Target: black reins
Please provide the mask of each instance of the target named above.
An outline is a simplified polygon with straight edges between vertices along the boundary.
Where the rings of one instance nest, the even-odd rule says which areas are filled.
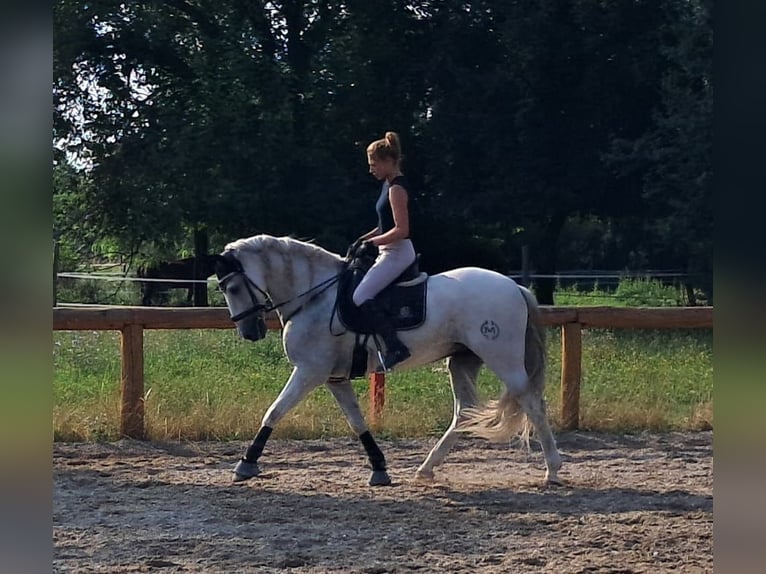
[[[311,297],[288,316],[282,317],[285,323],[306,307],[306,305],[320,295],[338,281],[345,271],[345,267],[339,273],[299,294],[275,305],[267,292],[256,284],[244,271],[240,263],[239,268],[232,271],[219,280],[218,283],[221,288],[233,275],[240,275],[244,277],[246,287],[250,296],[253,306],[248,309],[230,317],[234,323],[253,314],[261,312],[267,313],[278,309],[307,295],[314,293]],[[265,303],[260,303],[252,288],[264,296]]]

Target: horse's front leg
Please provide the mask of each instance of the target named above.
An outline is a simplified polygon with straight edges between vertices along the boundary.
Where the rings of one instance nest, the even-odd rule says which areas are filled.
[[[369,459],[372,471],[369,481],[369,486],[386,486],[391,484],[391,480],[387,472],[385,457],[374,439],[367,426],[360,408],[354,391],[351,382],[347,379],[340,381],[330,381],[327,385],[343,412],[351,429],[358,437],[364,447]]]
[[[262,420],[261,426],[255,438],[247,450],[244,457],[238,462],[234,469],[234,482],[244,481],[257,476],[260,472],[258,461],[275,425],[312,390],[323,382],[324,377],[318,377],[304,369],[296,367],[279,395],[266,412]]]
[[[142,306],[150,306],[151,304],[152,294],[153,288],[151,283],[144,283],[142,287]]]

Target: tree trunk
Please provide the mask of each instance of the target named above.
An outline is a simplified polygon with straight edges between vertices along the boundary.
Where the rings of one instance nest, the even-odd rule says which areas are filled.
[[[535,282],[535,295],[539,304],[546,305],[553,305],[554,303],[555,280],[551,278],[538,278]],[[538,270],[542,274],[553,274],[547,267],[542,267]]]
[[[207,230],[199,227],[194,230],[194,268],[193,275],[195,279],[199,278],[202,274],[201,272],[205,265],[208,255],[209,244]],[[193,292],[193,300],[194,306],[201,307],[208,307],[207,288],[207,283],[194,283]]]
[[[537,259],[537,273],[541,275],[552,275],[556,273],[557,254],[558,248],[557,243],[563,226],[567,216],[560,213],[549,218],[542,231],[540,244],[536,247],[535,252]],[[539,303],[545,305],[554,305],[555,278],[537,278],[534,283],[534,292]]]
[[[529,289],[530,283],[529,256],[529,246],[524,244],[521,248],[522,276],[521,280],[521,284]]]

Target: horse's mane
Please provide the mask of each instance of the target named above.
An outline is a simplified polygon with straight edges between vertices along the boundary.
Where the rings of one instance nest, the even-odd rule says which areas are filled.
[[[290,236],[277,237],[262,234],[240,239],[229,243],[225,246],[225,250],[247,251],[257,253],[262,251],[275,252],[288,256],[298,254],[322,262],[337,262],[341,260],[340,256],[325,249],[311,242],[301,241]]]

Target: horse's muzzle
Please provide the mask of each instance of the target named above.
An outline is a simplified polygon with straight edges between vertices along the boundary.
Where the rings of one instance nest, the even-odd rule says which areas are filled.
[[[253,316],[242,320],[237,324],[237,328],[240,335],[243,338],[250,341],[258,341],[262,339],[266,336],[267,330],[265,319],[261,316]]]

